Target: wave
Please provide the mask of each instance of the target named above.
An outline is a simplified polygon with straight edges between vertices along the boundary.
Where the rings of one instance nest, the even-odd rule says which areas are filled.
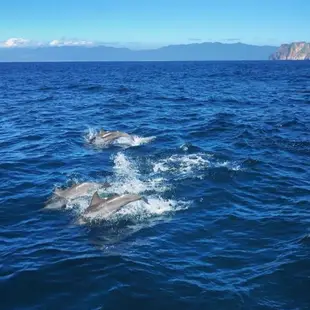
[[[32,99],[25,101],[28,103],[42,102],[46,102],[54,100],[55,98],[55,97],[51,95],[49,96],[42,97],[40,98]]]
[[[39,89],[39,91],[47,91],[57,89],[56,87],[44,86],[40,86]]]
[[[131,89],[127,87],[123,86],[121,86],[117,88],[117,92],[120,93],[127,93],[131,92]]]
[[[67,86],[67,89],[76,89],[80,87],[80,84],[71,84]]]
[[[105,89],[104,88],[102,85],[90,85],[85,87],[82,89],[88,91],[93,92],[99,92]]]
[[[104,88],[102,85],[91,85],[75,84],[71,84],[65,87],[70,90],[79,89],[80,89],[84,91],[95,92],[99,92],[105,89]]]
[[[176,102],[181,102],[192,101],[193,99],[193,98],[182,96],[171,97],[162,95],[158,96],[156,96],[152,99],[156,100],[160,100]]]
[[[154,100],[158,100],[174,102],[189,102],[202,103],[200,104],[207,103],[244,103],[249,101],[244,97],[237,97],[232,95],[214,94],[213,95],[205,96],[172,96],[174,97],[169,96],[161,95],[153,97]]]
[[[235,96],[231,95],[210,95],[203,100],[206,102],[213,103],[217,102],[226,103],[242,103],[246,101],[244,98],[236,98]]]

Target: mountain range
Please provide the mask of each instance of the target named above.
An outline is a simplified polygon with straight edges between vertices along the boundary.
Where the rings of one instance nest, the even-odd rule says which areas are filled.
[[[4,47],[0,48],[0,62],[46,62],[69,61],[196,61],[237,60],[268,60],[271,54],[275,53],[278,47],[274,46],[259,46],[240,43],[216,43],[207,42],[205,43],[199,43],[176,45],[170,45],[156,49],[142,50],[131,50],[127,48],[120,48],[104,46],[53,46],[31,47]]]

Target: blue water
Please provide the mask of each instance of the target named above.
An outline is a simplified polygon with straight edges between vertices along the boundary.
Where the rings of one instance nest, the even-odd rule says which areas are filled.
[[[173,63],[57,63],[0,64],[0,250],[0,309],[279,309],[310,309],[310,172],[310,62],[177,62]],[[110,182],[114,193],[133,192],[145,196],[149,200],[129,204],[107,220],[97,218],[82,224],[79,220],[91,197],[84,197],[70,203],[65,210],[45,210],[45,203],[57,187],[65,188],[74,182],[84,181]],[[132,145],[94,146],[89,143],[89,137],[100,128],[125,131],[134,135],[136,140]]]

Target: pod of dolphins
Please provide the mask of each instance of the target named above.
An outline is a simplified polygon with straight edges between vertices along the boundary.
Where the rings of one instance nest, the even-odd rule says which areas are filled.
[[[84,182],[79,184],[74,184],[70,187],[66,189],[56,189],[51,198],[49,198],[44,209],[61,209],[65,208],[70,200],[85,196],[93,191],[93,195],[89,205],[81,216],[84,217],[96,217],[96,215],[100,214],[100,218],[106,219],[124,206],[132,202],[140,200],[147,200],[139,195],[127,193],[122,195],[114,194],[109,197],[101,198],[98,193],[98,189],[106,189],[112,185],[108,183]],[[120,138],[124,137],[133,140],[132,136],[126,133],[118,131],[110,131],[102,130],[88,141],[92,144],[103,143],[107,145],[111,144]]]

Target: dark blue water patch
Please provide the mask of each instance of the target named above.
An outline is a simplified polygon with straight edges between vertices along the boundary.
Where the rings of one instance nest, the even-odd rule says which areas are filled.
[[[124,86],[120,86],[117,88],[117,92],[122,94],[126,94],[132,91],[131,90],[129,87]]]
[[[38,90],[41,91],[49,91],[57,89],[57,87],[47,86],[40,86]]]
[[[231,95],[225,96],[214,96],[214,95],[207,98],[206,97],[205,102],[212,102],[216,103],[216,102],[237,103],[242,103],[242,99],[238,99],[235,97]]]
[[[299,93],[310,94],[310,89],[300,89],[302,90],[298,90],[297,93]]]
[[[120,308],[159,309],[308,309],[310,303],[308,291],[310,267],[309,208],[310,186],[309,80],[310,66],[309,62],[175,62],[133,63],[37,63],[1,64],[0,77],[0,232],[1,246],[0,291],[1,309],[115,309]],[[75,201],[68,210],[57,211],[43,210],[55,188],[65,188],[77,182],[110,182],[117,193],[128,191],[145,196],[150,204],[133,204],[108,221],[92,221],[81,224],[80,218],[91,197]],[[119,130],[131,133],[136,137],[136,144],[124,146],[94,147],[86,137],[98,129]]]
[[[80,84],[70,84],[64,87],[67,88],[69,90],[83,91],[86,92],[100,92],[105,90],[104,86],[102,85],[95,85],[97,84],[92,85],[82,84],[84,83]]]
[[[72,84],[67,86],[69,90],[70,89],[77,89],[81,87],[79,84]]]

